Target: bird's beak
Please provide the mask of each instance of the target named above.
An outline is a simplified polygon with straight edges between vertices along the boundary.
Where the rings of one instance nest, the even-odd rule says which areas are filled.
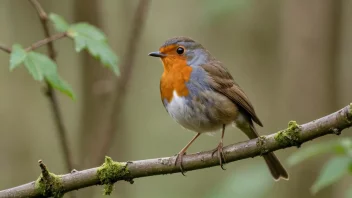
[[[166,55],[162,53],[158,52],[152,52],[147,55],[151,56],[156,57],[162,58],[160,57],[165,57]]]

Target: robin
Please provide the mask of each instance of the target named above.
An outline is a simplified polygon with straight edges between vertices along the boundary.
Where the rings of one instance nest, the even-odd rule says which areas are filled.
[[[160,48],[159,51],[149,53],[149,56],[160,58],[163,64],[164,71],[161,77],[160,84],[161,99],[164,106],[171,117],[178,123],[185,128],[196,133],[190,142],[178,153],[175,162],[176,166],[179,162],[182,175],[183,173],[182,159],[190,145],[202,134],[210,132],[221,131],[222,132],[220,141],[217,147],[213,152],[218,154],[221,169],[226,161],[223,152],[223,140],[226,126],[233,123],[252,140],[259,136],[256,130],[253,121],[260,126],[264,126],[263,125],[256,114],[253,106],[244,92],[235,81],[223,64],[212,56],[209,51],[200,44],[188,37],[175,37],[167,40]],[[288,179],[288,173],[273,152],[263,156],[268,167],[274,179],[278,180],[281,178]]]

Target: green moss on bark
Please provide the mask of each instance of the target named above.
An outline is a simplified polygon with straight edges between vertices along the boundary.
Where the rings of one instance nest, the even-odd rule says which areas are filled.
[[[42,174],[41,173],[40,177],[36,180],[35,185],[36,190],[40,192],[40,194],[44,196],[45,197],[50,197],[59,198],[63,197],[64,194],[61,179],[60,177],[54,174],[49,172],[47,177],[44,178]]]
[[[106,156],[104,164],[99,167],[97,173],[98,177],[100,181],[104,186],[104,195],[110,195],[112,192],[114,183],[119,180],[123,177],[129,174],[129,172],[127,168],[127,164],[113,161],[110,157]]]
[[[297,123],[296,121],[290,121],[287,129],[280,131],[274,137],[277,142],[282,146],[295,146],[299,147],[301,145],[300,140],[299,134],[300,132],[300,127]]]

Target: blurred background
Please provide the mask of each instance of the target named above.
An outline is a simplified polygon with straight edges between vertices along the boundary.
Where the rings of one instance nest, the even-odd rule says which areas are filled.
[[[290,120],[305,123],[333,112],[352,102],[351,84],[352,62],[352,1],[346,0],[217,0],[187,0],[169,1],[155,0],[150,3],[135,55],[135,60],[124,93],[121,107],[115,121],[116,128],[111,147],[106,154],[118,161],[128,161],[175,155],[195,134],[185,131],[169,117],[160,100],[159,83],[163,68],[160,61],[147,56],[149,52],[156,51],[165,40],[174,36],[188,36],[203,44],[212,54],[224,63],[252,101],[265,128],[258,128],[260,134],[269,134],[285,128]],[[133,185],[126,182],[117,182],[112,197],[134,198],[145,197],[192,198],[196,197],[213,198],[241,197],[274,198],[345,197],[346,191],[352,187],[348,177],[312,196],[310,189],[323,165],[331,156],[322,155],[292,167],[287,165],[287,158],[298,149],[290,148],[275,152],[290,172],[290,181],[273,182],[262,158],[247,159],[225,165],[226,172],[217,167],[188,172],[186,177],[177,174],[136,179]],[[41,158],[52,172],[59,174],[67,173],[64,157],[48,100],[43,94],[43,86],[35,81],[24,68],[9,72],[9,55],[0,51],[0,130],[0,190],[5,189],[35,180],[40,173],[37,162]],[[58,65],[61,76],[71,84],[77,96],[77,100],[73,101],[63,94],[57,93],[74,161],[74,167],[78,170],[97,166],[103,162],[100,152],[109,137],[107,133],[117,81],[111,71],[101,67],[100,63],[85,52],[77,54],[70,38],[53,43],[58,54]],[[120,60],[124,59],[138,0],[45,0],[39,1],[48,13],[55,12],[70,22],[86,21],[100,28],[106,33],[110,44]],[[36,12],[27,1],[1,0],[0,5],[0,43],[10,46],[15,42],[26,46],[45,37]],[[190,147],[189,152],[205,151],[215,148],[220,138],[218,134],[213,137],[204,135]],[[238,129],[229,127],[226,134],[225,144],[231,144],[248,139]],[[103,197],[101,185],[77,191],[77,197]],[[303,145],[315,144],[340,137],[329,135]],[[38,52],[46,52],[46,47],[41,47]],[[348,136],[350,129],[341,136]]]

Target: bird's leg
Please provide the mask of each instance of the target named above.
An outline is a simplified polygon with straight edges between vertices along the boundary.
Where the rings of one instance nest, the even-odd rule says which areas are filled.
[[[180,162],[180,168],[182,175],[184,175],[185,176],[183,168],[182,160],[183,162],[183,157],[186,153],[186,152],[189,147],[200,135],[200,133],[197,133],[187,145],[178,153],[176,158],[175,161],[175,167],[177,164],[179,160]]]
[[[217,152],[221,168],[224,170],[226,169],[223,167],[223,163],[226,163],[225,154],[224,156],[223,149],[223,141],[225,130],[225,125],[223,125],[221,139],[217,147],[217,149],[216,147],[212,153],[212,156]]]

